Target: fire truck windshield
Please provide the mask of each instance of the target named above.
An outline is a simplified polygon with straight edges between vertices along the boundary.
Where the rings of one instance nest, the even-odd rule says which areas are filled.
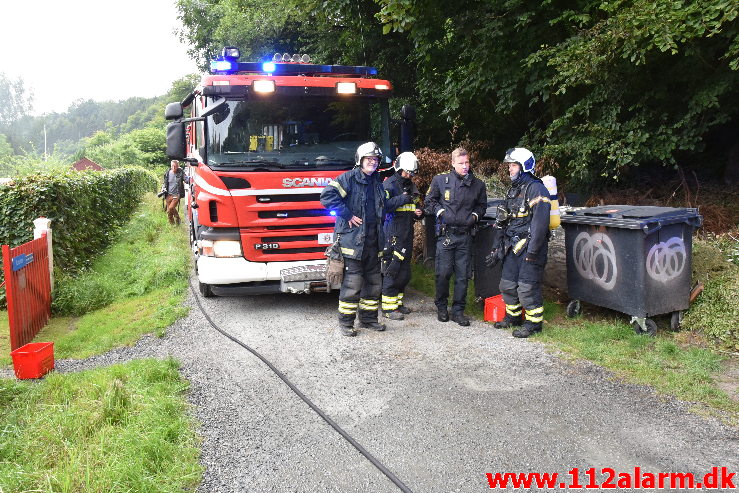
[[[390,149],[388,103],[386,99],[355,97],[350,99],[336,96],[286,96],[272,95],[268,97],[255,97],[245,100],[229,100],[223,110],[207,118],[207,153],[208,165],[214,167],[233,167],[256,168],[263,170],[276,170],[288,168],[313,169],[347,169],[353,166],[357,147],[366,141],[376,141],[386,152]]]

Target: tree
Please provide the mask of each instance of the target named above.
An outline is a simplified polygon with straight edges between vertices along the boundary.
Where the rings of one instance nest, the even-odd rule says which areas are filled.
[[[0,112],[0,126],[7,126],[32,110],[33,104],[33,96],[31,92],[26,90],[22,77],[15,80],[9,79],[4,73],[0,72],[0,108],[3,108]]]

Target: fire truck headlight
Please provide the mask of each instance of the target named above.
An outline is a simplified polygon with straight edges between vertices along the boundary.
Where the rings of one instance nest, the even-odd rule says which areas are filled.
[[[355,94],[357,90],[356,83],[352,82],[339,82],[336,84],[337,94]]]
[[[275,84],[273,80],[253,80],[253,91],[261,93],[270,93],[275,91]]]
[[[242,257],[241,245],[240,241],[232,240],[217,240],[213,242],[213,252],[215,257]]]
[[[241,245],[240,241],[234,240],[200,240],[199,243],[200,251],[202,255],[212,257],[242,257]]]

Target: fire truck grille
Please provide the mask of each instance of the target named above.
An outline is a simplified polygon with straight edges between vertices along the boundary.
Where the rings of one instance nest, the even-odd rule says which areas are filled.
[[[283,248],[272,250],[265,250],[260,253],[263,255],[282,255],[293,254],[316,253],[324,253],[327,247],[323,246],[324,247],[315,247],[297,248],[287,249]]]
[[[330,211],[323,209],[310,209],[306,210],[275,211],[264,211],[258,212],[258,217],[262,219],[298,218],[301,217],[317,217],[330,216]]]
[[[267,226],[266,229],[274,231],[279,230],[288,230],[311,229],[333,229],[334,225],[333,223],[324,223],[320,224],[308,224],[276,226]]]
[[[271,243],[278,242],[283,243],[287,242],[308,241],[315,241],[317,237],[314,233],[313,235],[291,236],[264,237],[259,240],[263,243]]]
[[[309,202],[313,201],[318,202],[320,199],[320,193],[315,193],[313,194],[289,194],[267,195],[260,195],[256,197],[257,202],[261,203],[284,202],[282,203],[297,202]]]

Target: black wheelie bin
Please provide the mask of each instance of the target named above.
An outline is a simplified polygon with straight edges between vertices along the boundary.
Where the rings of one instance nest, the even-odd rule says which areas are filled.
[[[493,244],[498,242],[503,233],[501,229],[494,227],[498,206],[505,203],[503,199],[488,199],[486,212],[483,218],[478,222],[477,231],[473,244],[473,250],[475,298],[481,300],[500,294],[499,284],[502,272],[502,261],[490,268],[485,265],[485,258],[491,251]]]
[[[692,234],[703,222],[696,208],[673,208],[646,206],[606,205],[596,207],[568,211],[562,214],[561,222],[565,232],[568,295],[571,300],[567,307],[567,315],[572,317],[580,313],[580,301],[622,312],[632,317],[631,322],[636,333],[656,335],[656,323],[649,317],[671,313],[671,328],[678,328],[684,310],[688,309],[691,286],[692,260]]]

